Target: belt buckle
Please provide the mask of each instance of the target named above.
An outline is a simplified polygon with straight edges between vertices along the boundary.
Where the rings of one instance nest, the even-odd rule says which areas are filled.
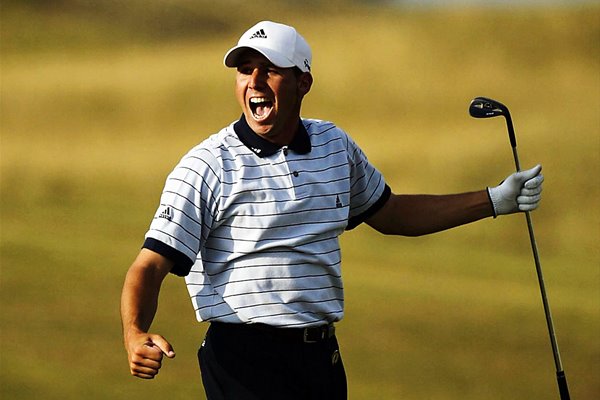
[[[316,343],[325,339],[330,338],[335,335],[335,326],[332,324],[327,325],[315,328],[304,328],[303,333],[303,343]],[[310,332],[314,330],[318,330],[319,337],[315,338],[311,337]]]
[[[303,342],[306,343],[316,343],[320,340],[318,339],[316,340],[314,339],[309,337],[309,333],[311,332],[311,328],[304,328],[303,333]],[[324,331],[320,331],[321,335],[320,341],[321,339],[322,340],[324,335]]]

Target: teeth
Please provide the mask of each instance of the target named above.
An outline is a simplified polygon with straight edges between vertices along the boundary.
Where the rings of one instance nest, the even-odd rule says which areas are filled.
[[[273,104],[271,99],[266,97],[251,97],[249,100],[249,106],[251,110],[253,117],[256,121],[261,121],[266,119],[270,115],[273,108]]]

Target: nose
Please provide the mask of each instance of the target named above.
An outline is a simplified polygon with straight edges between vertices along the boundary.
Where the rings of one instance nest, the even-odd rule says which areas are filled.
[[[256,89],[261,89],[265,82],[265,75],[261,69],[259,68],[254,68],[249,78],[248,86],[251,88]]]

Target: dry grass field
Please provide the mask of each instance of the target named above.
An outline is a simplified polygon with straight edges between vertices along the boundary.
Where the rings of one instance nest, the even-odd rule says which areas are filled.
[[[501,7],[430,9],[343,2],[253,2],[253,6],[237,1],[114,1],[62,0],[51,6],[43,1],[3,1],[1,17],[0,189],[1,257],[0,294],[0,399],[203,399],[195,353],[207,326],[196,322],[182,279],[167,278],[153,329],[170,339],[178,353],[152,382],[130,378],[121,338],[119,299],[124,273],[139,250],[168,172],[188,149],[241,114],[233,95],[233,72],[222,66],[223,54],[246,28],[262,18],[294,24],[313,46],[315,85],[305,101],[304,116],[335,121],[353,136],[397,193],[445,193],[479,189],[500,182],[514,167],[503,119],[474,120],[466,113],[471,98],[482,95],[498,99],[511,108],[523,167],[542,162],[546,178],[543,204],[533,217],[559,344],[573,400],[600,399],[600,144],[600,5],[554,8]],[[352,399],[461,400],[558,399],[552,356],[524,217],[516,214],[420,238],[384,237],[363,226],[342,236],[347,314],[338,329]]]

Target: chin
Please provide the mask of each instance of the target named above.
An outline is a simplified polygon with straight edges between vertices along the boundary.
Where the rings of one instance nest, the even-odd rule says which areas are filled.
[[[256,133],[260,135],[268,136],[269,132],[272,130],[273,126],[272,124],[266,123],[263,121],[256,121],[254,118],[250,117],[251,118],[247,118],[247,120],[248,124],[252,130]]]

